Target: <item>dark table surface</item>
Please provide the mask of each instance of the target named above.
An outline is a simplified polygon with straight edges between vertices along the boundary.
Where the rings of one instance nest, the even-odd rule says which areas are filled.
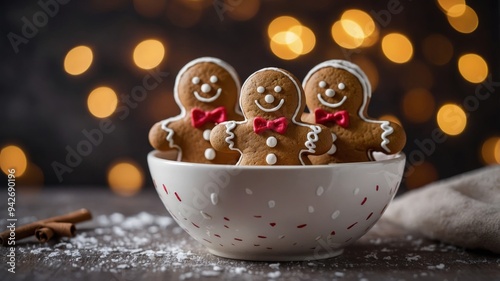
[[[300,280],[354,280],[363,281],[386,280],[500,280],[500,256],[488,252],[467,250],[427,239],[416,233],[410,233],[382,219],[368,233],[337,257],[324,260],[293,262],[252,262],[226,259],[211,255],[200,245],[186,234],[170,217],[152,188],[147,188],[134,197],[123,197],[116,195],[104,187],[63,187],[19,191],[16,196],[16,216],[18,225],[84,208],[89,209],[93,215],[93,221],[77,224],[77,235],[72,238],[65,238],[41,244],[31,237],[17,242],[15,253],[15,274],[8,271],[8,247],[1,248],[0,267],[0,280],[117,280]],[[7,224],[7,200],[2,200],[0,211],[0,226],[3,231]]]

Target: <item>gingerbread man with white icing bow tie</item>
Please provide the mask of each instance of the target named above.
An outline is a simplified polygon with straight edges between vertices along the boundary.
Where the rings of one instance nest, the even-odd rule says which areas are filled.
[[[307,155],[319,155],[327,152],[331,145],[332,141],[331,135],[327,128],[321,125],[315,125],[301,122],[300,118],[305,108],[305,96],[299,81],[290,72],[277,68],[264,68],[252,74],[243,84],[240,96],[240,105],[245,117],[245,121],[230,121],[217,125],[212,131],[210,139],[212,144],[215,149],[223,152],[238,151],[241,155],[238,165],[303,165],[310,164]]]
[[[327,126],[334,140],[329,151],[323,155],[310,157],[313,164],[324,164],[348,162],[358,162],[374,160],[374,151],[386,154],[394,154],[400,152],[405,145],[406,137],[404,130],[397,124],[392,122],[373,119],[367,116],[367,109],[371,95],[371,88],[365,73],[354,64],[343,60],[331,60],[319,64],[309,71],[303,82],[309,114],[304,114],[304,120],[309,122]]]
[[[174,149],[178,151],[177,161],[201,163],[222,164],[235,164],[239,158],[239,154],[233,151],[223,152],[216,152],[210,144],[210,131],[217,124],[229,120],[243,120],[237,104],[240,87],[238,76],[233,68],[228,64],[219,59],[208,57],[203,57],[194,60],[185,65],[179,72],[175,80],[174,93],[175,100],[181,110],[180,115],[156,123],[151,129],[149,135],[149,141],[155,149],[164,151]]]

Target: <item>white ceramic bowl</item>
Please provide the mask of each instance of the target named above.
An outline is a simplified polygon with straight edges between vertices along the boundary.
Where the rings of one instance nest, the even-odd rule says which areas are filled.
[[[403,153],[392,158],[373,162],[352,163],[317,166],[236,166],[186,163],[174,161],[176,155],[172,152],[151,151],[148,155],[148,163],[155,186],[160,198],[171,215],[183,229],[215,255],[229,258],[246,260],[281,261],[314,260],[332,257],[341,254],[344,248],[364,235],[378,220],[396,193],[404,170],[405,158]]]

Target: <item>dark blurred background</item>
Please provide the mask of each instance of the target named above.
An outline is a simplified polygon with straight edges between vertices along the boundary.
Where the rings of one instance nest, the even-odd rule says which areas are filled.
[[[18,186],[35,187],[61,185],[72,186],[96,185],[108,186],[122,195],[132,194],[151,184],[145,156],[151,149],[147,140],[148,129],[156,122],[180,112],[171,95],[176,72],[187,62],[201,56],[217,56],[235,67],[243,81],[249,74],[263,67],[274,66],[289,70],[301,79],[315,65],[327,59],[345,59],[357,63],[367,74],[374,88],[369,113],[373,117],[382,117],[401,123],[407,131],[408,140],[405,150],[408,158],[403,189],[417,188],[427,183],[487,165],[500,163],[500,83],[499,66],[500,10],[498,1],[467,1],[461,0],[417,1],[406,0],[360,1],[218,0],[112,0],[105,1],[32,0],[28,1],[2,1],[0,8],[1,33],[0,108],[1,119],[0,148],[1,179],[5,184],[9,168],[15,167]]]

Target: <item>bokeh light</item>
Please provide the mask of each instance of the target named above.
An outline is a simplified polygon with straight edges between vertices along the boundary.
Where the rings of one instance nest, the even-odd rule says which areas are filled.
[[[106,86],[102,86],[95,89],[90,93],[88,97],[87,102],[88,109],[93,116],[100,118],[105,118],[113,114],[116,109],[118,102],[118,98],[114,90]]]
[[[166,4],[165,0],[133,0],[133,5],[135,10],[141,15],[145,17],[151,17],[149,18],[160,16],[163,12],[165,8]]]
[[[278,57],[285,60],[291,60],[308,53],[312,51],[316,43],[316,38],[312,30],[302,24],[295,18],[288,16],[281,16],[271,21],[268,27],[268,35],[270,39],[270,47],[272,52]]]
[[[257,13],[259,9],[260,5],[260,0],[243,0],[245,1],[224,0],[225,7],[231,7],[227,9],[227,11],[229,17],[235,20],[242,21],[248,20],[254,17]]]
[[[81,45],[73,48],[66,54],[64,61],[64,68],[67,73],[73,75],[79,75],[83,73],[88,70],[92,63],[93,59],[93,52],[89,47]]]
[[[431,93],[427,90],[422,88],[417,88],[409,91],[404,95],[402,103],[403,111],[406,119],[412,122],[417,123],[422,123],[427,121],[431,119],[434,113],[435,107],[435,103],[434,98]]]
[[[271,40],[277,33],[289,30],[291,28],[298,25],[301,25],[299,21],[295,18],[290,16],[280,16],[271,21],[271,22],[268,27],[268,35]]]
[[[465,0],[437,0],[438,4],[445,14],[450,14],[456,16],[463,14],[466,5]]]
[[[378,29],[375,23],[370,15],[365,12],[361,10],[355,9],[345,10],[340,19],[342,26],[347,34],[354,38],[363,39],[363,41],[359,47],[367,47],[371,46],[377,42],[378,36]]]
[[[331,28],[331,35],[334,41],[340,46],[347,49],[355,49],[359,47],[363,44],[363,38],[357,38],[350,35],[346,31],[343,25],[341,20],[334,22]],[[355,28],[361,30],[361,27],[354,22],[350,21],[352,26],[358,26]],[[348,26],[350,25],[348,24],[344,24]]]
[[[355,9],[351,9],[343,12],[341,18],[341,22],[342,26],[346,32],[351,36],[355,38],[359,38],[364,39],[374,34],[377,29],[375,23],[369,14],[361,10]]]
[[[453,46],[449,39],[442,35],[438,34],[431,34],[425,38],[422,45],[422,49],[424,56],[426,60],[436,65],[444,65],[448,63],[451,59],[453,55]]]
[[[19,146],[13,145],[7,145],[0,150],[0,167],[3,172],[7,175],[9,174],[9,169],[15,169],[14,176],[18,177],[22,176],[25,172],[27,168],[28,161],[25,153]]]
[[[485,60],[480,56],[476,54],[470,53],[461,56],[458,61],[458,67],[459,71],[463,78],[472,83],[479,83],[483,82],[486,78],[488,74],[488,66]]]
[[[473,32],[478,27],[479,23],[478,17],[476,13],[471,7],[467,6],[465,6],[465,10],[464,11],[461,15],[457,16],[453,16],[447,15],[447,18],[450,25],[456,30],[461,33],[463,33],[467,34]]]
[[[481,156],[484,163],[489,164],[500,164],[500,137],[496,136],[488,138],[484,141],[481,147]]]
[[[413,48],[412,44],[408,38],[404,35],[399,33],[391,33],[383,37],[382,42],[382,49],[385,56],[391,61],[397,63],[405,63],[409,61],[412,57],[413,53]]]
[[[434,165],[430,163],[425,161],[419,165],[412,166],[412,173],[409,173],[405,178],[405,182],[408,189],[413,189],[418,188],[438,180],[438,174],[436,169]]]
[[[163,44],[159,41],[154,39],[149,39],[141,42],[135,47],[133,54],[133,59],[135,63],[139,68],[146,69],[151,69],[159,65],[162,61],[165,55],[165,48]]]
[[[463,132],[467,124],[467,118],[465,113],[463,109],[458,106],[454,104],[445,104],[439,108],[437,115],[437,122],[440,129],[445,133],[452,136],[457,135]]]
[[[132,161],[129,160],[125,161],[120,161],[111,165],[107,175],[108,183],[111,189],[118,194],[126,196],[130,196],[136,194],[142,187],[144,183],[144,174],[142,170],[139,165]]]
[[[334,41],[341,47],[349,49],[354,49],[360,47],[369,47],[377,42],[379,33],[374,21],[368,13],[358,9],[350,9],[343,12],[340,19],[332,24],[331,31],[331,35]]]

